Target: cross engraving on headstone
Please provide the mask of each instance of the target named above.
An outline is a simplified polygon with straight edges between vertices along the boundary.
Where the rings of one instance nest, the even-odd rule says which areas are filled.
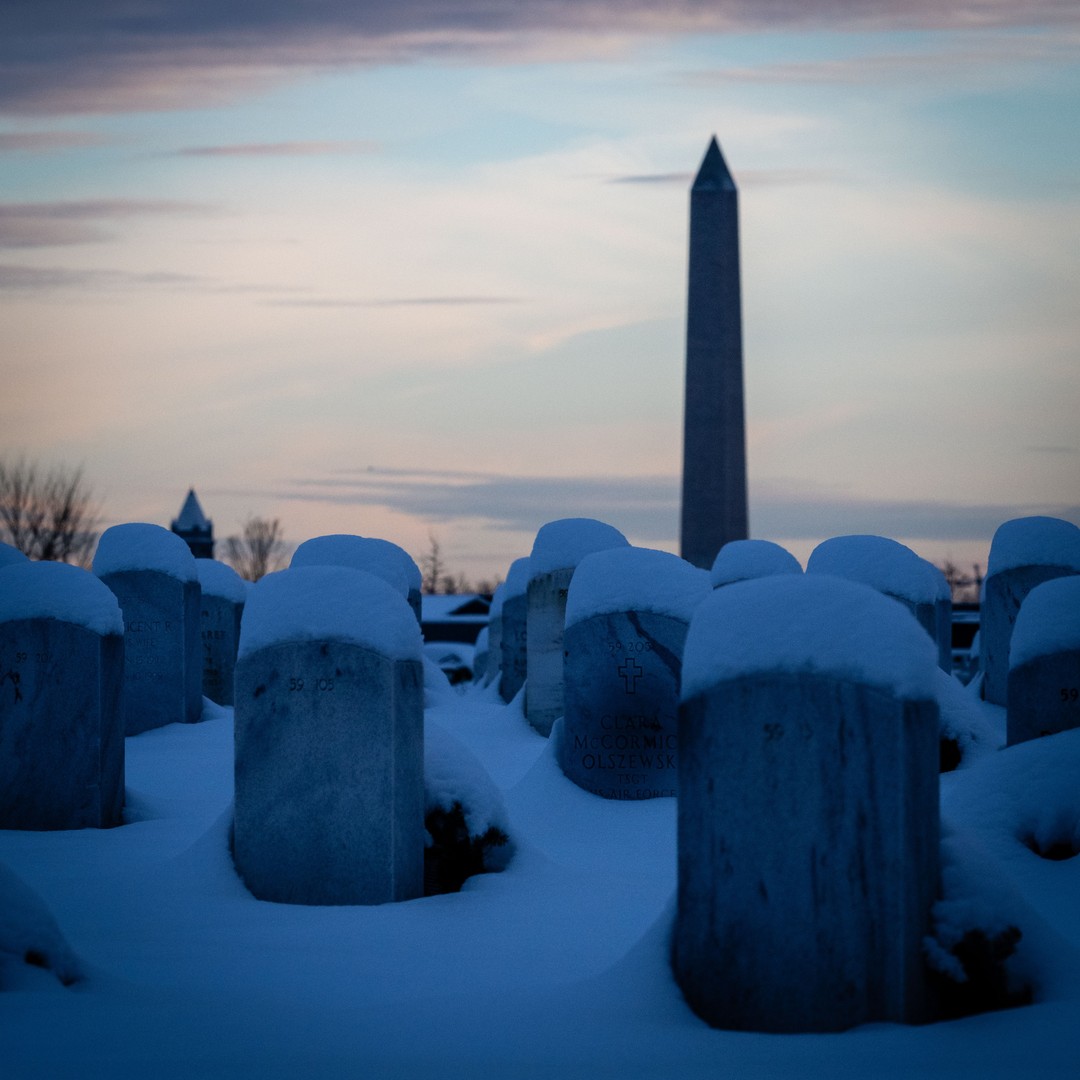
[[[637,662],[635,658],[629,657],[618,667],[618,674],[623,678],[625,686],[626,692],[631,694],[636,693],[636,681],[644,675],[644,670]]]

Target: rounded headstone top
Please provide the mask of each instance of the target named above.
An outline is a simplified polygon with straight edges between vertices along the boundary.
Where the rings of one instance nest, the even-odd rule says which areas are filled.
[[[950,598],[949,588],[942,572],[906,546],[889,538],[873,535],[844,535],[825,540],[814,549],[809,558],[806,569],[808,574],[828,574],[865,584],[882,592],[916,603],[931,603]]]
[[[629,543],[620,531],[605,523],[589,518],[568,518],[550,522],[542,526],[536,536],[530,557],[530,580],[557,570],[575,568],[586,555],[599,551],[619,547],[628,547]]]
[[[33,562],[27,561],[0,568],[0,622],[27,619],[53,619],[81,626],[99,635],[122,635],[124,631],[122,612],[114,593],[93,574],[76,566],[53,562]]]
[[[294,568],[313,566],[335,566],[346,567],[371,573],[383,579],[402,595],[407,597],[412,587],[419,588],[421,581],[418,568],[404,550],[388,541],[349,534],[332,534],[312,538],[300,544],[293,555],[290,566]],[[416,582],[405,564],[406,560],[416,572]]]
[[[523,557],[515,560],[509,567],[505,581],[498,587],[494,595],[490,611],[492,615],[500,613],[505,602],[516,597],[526,595],[531,574],[531,557]]]
[[[99,577],[120,572],[150,570],[166,574],[184,582],[197,582],[195,559],[187,545],[179,536],[158,525],[143,523],[127,523],[107,528],[99,539],[93,562],[93,572]]]
[[[770,541],[759,539],[731,540],[721,548],[715,559],[710,572],[711,586],[715,588],[745,580],[785,573],[801,574],[803,570],[801,565],[793,555],[780,545]]]
[[[903,699],[933,698],[938,649],[906,607],[867,585],[827,575],[773,575],[731,585],[711,592],[694,613],[687,636],[682,668],[682,700],[687,700],[723,682],[750,675],[781,672],[816,674],[887,689]]]
[[[583,558],[576,568],[568,593],[565,623],[567,627],[598,615],[627,612],[649,612],[688,622],[696,608],[710,592],[709,574],[669,552],[643,548],[625,547],[595,552]]]
[[[1043,516],[1033,516],[1009,520],[998,527],[992,541],[988,561],[987,577],[1010,570],[1029,565],[1058,566],[1080,571],[1080,528],[1067,520]]]
[[[222,598],[236,604],[243,604],[247,596],[247,584],[233,568],[222,562],[212,559],[196,558],[196,568],[202,594]]]
[[[1010,669],[1040,657],[1063,652],[1080,652],[1080,575],[1068,575],[1039,584],[1029,592],[1023,601],[1018,612],[1010,645]]]
[[[415,616],[400,591],[375,574],[347,567],[314,565],[297,567],[267,575],[250,590],[242,617],[239,653],[240,658],[272,645],[310,641],[330,641],[354,643],[396,660],[422,660],[422,638]]]
[[[28,557],[21,551],[13,546],[0,541],[0,568],[15,564],[25,563],[29,561]]]

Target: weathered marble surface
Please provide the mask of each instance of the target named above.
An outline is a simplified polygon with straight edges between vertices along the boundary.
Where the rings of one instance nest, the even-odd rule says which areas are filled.
[[[823,675],[779,671],[729,680],[684,702],[680,710],[679,883],[672,967],[693,1010],[715,1027],[771,1032],[827,1032],[875,1021],[913,1022],[926,1018],[922,947],[938,885],[938,719],[936,702],[899,700],[890,693]]]
[[[533,578],[528,584],[526,641],[527,661],[526,714],[528,721],[541,735],[548,736],[555,721],[564,714],[563,636],[568,591],[575,567],[552,570]]]
[[[241,658],[236,669],[235,736],[236,740],[234,852],[237,869],[251,892],[261,899],[300,904],[373,904],[413,898],[423,893],[423,666],[416,660],[392,660],[371,649],[343,642],[298,642],[270,646]]]
[[[124,794],[124,735],[120,706],[124,662],[123,639],[117,634],[100,635],[86,628],[55,619],[21,619],[0,623],[0,828],[41,830],[115,826],[121,824]]]
[[[234,700],[233,683],[239,640],[241,619],[244,605],[219,596],[212,596],[203,594],[200,603],[200,632],[202,651],[202,695],[221,705],[231,706]]]
[[[565,632],[565,720],[558,756],[564,773],[582,788],[610,799],[636,799],[677,795],[678,783],[678,704],[682,654],[688,624],[672,617],[648,612],[602,613],[568,627]]]
[[[201,717],[202,693],[202,648],[200,638],[200,588],[197,581],[185,582],[157,570],[135,570],[104,574],[101,579],[115,594],[122,610],[125,628],[125,654],[123,707],[126,734],[131,735],[176,722],[197,723]]]
[[[1011,669],[1008,678],[1007,705],[1007,744],[1011,745],[1031,739],[1080,727],[1080,650],[1070,650],[1038,657]]]
[[[506,600],[503,605],[501,625],[501,659],[499,688],[502,699],[506,702],[511,701],[525,683],[527,671],[527,615],[528,605],[527,594],[519,594]]]

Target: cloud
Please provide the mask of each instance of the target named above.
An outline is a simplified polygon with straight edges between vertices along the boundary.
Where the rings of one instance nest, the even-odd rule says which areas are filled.
[[[20,153],[41,154],[104,144],[110,141],[106,136],[89,132],[69,131],[30,131],[26,132],[0,132],[0,153]]]
[[[336,141],[300,141],[209,146],[184,148],[176,152],[177,156],[210,157],[299,157],[347,154],[371,154],[379,151],[381,147],[379,143],[370,140]]]
[[[74,113],[164,109],[220,103],[285,77],[351,66],[444,57],[503,60],[526,56],[550,59],[605,53],[644,36],[771,29],[895,29],[1078,25],[1080,17],[1075,0],[868,0],[856,5],[847,0],[671,0],[660,6],[649,0],[482,0],[467,4],[433,4],[428,0],[381,0],[344,6],[336,0],[260,0],[214,0],[134,5],[128,0],[40,0],[8,6],[0,49],[0,109],[13,113]]]
[[[434,524],[470,518],[484,522],[489,528],[533,534],[546,521],[562,517],[592,517],[607,521],[641,542],[670,544],[676,541],[680,499],[680,480],[672,476],[517,477],[493,473],[371,468],[317,478],[298,478],[273,494],[283,499],[327,504],[381,506]],[[864,499],[831,492],[796,493],[773,483],[750,487],[750,512],[753,535],[780,540],[819,539],[837,535],[867,533],[907,539],[989,542],[1000,523],[1015,517],[1043,514],[1080,522],[1080,505],[954,504],[933,501]]]
[[[0,292],[41,292],[63,290],[96,289],[112,290],[129,288],[133,286],[168,287],[191,287],[203,285],[203,280],[194,276],[165,272],[135,273],[102,269],[69,269],[57,267],[45,268],[0,263]]]
[[[111,235],[100,223],[106,221],[112,222],[151,215],[168,216],[210,213],[212,209],[204,204],[171,200],[101,199],[97,200],[32,203],[0,203],[0,248],[30,248],[73,245],[103,241]]]
[[[736,178],[739,187],[764,187],[793,186],[822,183],[835,183],[842,179],[842,174],[834,170],[789,168],[785,169],[752,169],[740,170]],[[624,185],[674,185],[688,188],[695,176],[689,172],[671,172],[654,174],[626,175],[607,178],[606,183]]]
[[[523,302],[519,297],[479,296],[430,296],[369,299],[331,298],[281,298],[264,301],[266,305],[277,307],[338,308],[440,307],[475,306],[515,304]]]

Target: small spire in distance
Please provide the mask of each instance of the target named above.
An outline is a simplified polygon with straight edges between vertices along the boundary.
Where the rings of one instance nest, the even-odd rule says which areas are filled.
[[[691,191],[727,191],[734,192],[736,187],[719,146],[715,134],[711,140],[692,187]]]

